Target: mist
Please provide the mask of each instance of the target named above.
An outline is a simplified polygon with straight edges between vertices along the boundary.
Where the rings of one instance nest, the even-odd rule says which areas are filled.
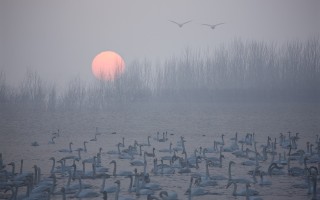
[[[0,198],[57,199],[86,198],[88,193],[92,199],[127,197],[131,199],[161,199],[168,194],[173,199],[208,199],[225,200],[254,195],[259,198],[272,199],[286,198],[295,200],[319,198],[312,186],[317,185],[320,150],[320,1],[282,0],[258,1],[254,0],[194,1],[190,0],[162,1],[139,0],[135,1],[117,0],[58,0],[54,1],[32,0],[0,0]],[[92,62],[96,55],[104,51],[113,51],[120,55],[125,63],[124,71],[115,69],[116,75],[110,73],[112,80],[99,79],[92,72]],[[104,71],[97,64],[93,69],[108,74],[111,66],[103,62]],[[108,186],[116,187],[114,193],[105,190]],[[135,181],[131,185],[123,172]],[[90,187],[82,191],[82,184]],[[86,165],[92,167],[92,171],[85,169]],[[14,172],[20,166],[20,173]],[[238,192],[247,187],[245,192]],[[234,192],[230,187],[233,183]]]
[[[264,102],[271,101],[285,102],[300,101],[314,102],[319,101],[320,89],[320,42],[319,37],[314,37],[304,41],[289,41],[284,44],[270,43],[237,39],[225,45],[221,45],[215,49],[193,49],[187,48],[178,56],[173,56],[161,64],[154,66],[147,60],[133,62],[127,66],[126,73],[118,74],[114,81],[97,80],[90,82],[86,81],[77,76],[70,80],[64,90],[58,92],[56,85],[51,84],[41,77],[37,71],[27,71],[23,80],[18,87],[11,87],[7,82],[6,75],[3,71],[0,76],[1,90],[1,105],[29,107],[46,110],[59,109],[67,110],[88,109],[103,109],[115,104],[128,104],[140,102],[212,102],[251,102],[260,101]]]

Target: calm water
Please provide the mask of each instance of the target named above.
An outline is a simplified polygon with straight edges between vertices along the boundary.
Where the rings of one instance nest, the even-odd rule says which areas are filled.
[[[8,163],[12,161],[16,163],[16,169],[19,170],[20,160],[24,158],[24,171],[32,171],[32,166],[36,164],[41,167],[43,176],[49,176],[52,163],[49,158],[54,156],[57,160],[67,155],[76,155],[77,153],[70,154],[57,152],[58,149],[68,148],[69,142],[73,142],[73,149],[82,147],[84,141],[89,141],[87,145],[88,153],[82,153],[82,159],[89,158],[97,154],[101,146],[104,152],[111,150],[117,150],[116,144],[122,141],[122,137],[125,137],[125,146],[132,145],[136,139],[139,143],[147,143],[147,136],[151,136],[151,147],[143,147],[145,151],[152,152],[152,147],[156,147],[156,157],[158,158],[169,153],[158,153],[157,149],[168,148],[171,140],[174,148],[181,135],[185,137],[187,154],[191,156],[196,148],[203,147],[212,147],[214,140],[221,140],[221,134],[225,135],[226,147],[231,144],[230,139],[238,132],[239,139],[245,138],[246,133],[255,133],[255,138],[259,152],[263,151],[259,145],[266,144],[268,136],[279,141],[279,132],[283,133],[287,136],[289,130],[293,133],[299,132],[298,149],[306,149],[306,141],[313,143],[320,132],[320,104],[306,103],[244,103],[240,104],[234,103],[202,104],[190,103],[161,103],[153,104],[118,106],[107,111],[83,112],[66,112],[58,111],[53,113],[45,112],[38,113],[13,111],[9,109],[0,112],[0,151],[3,155],[4,162]],[[287,175],[281,176],[265,177],[273,182],[271,186],[262,186],[252,183],[251,188],[259,191],[261,199],[312,199],[307,194],[307,190],[293,188],[292,184],[304,181],[301,177],[291,177]],[[163,190],[175,190],[178,194],[179,199],[188,199],[184,193],[188,187],[190,179],[190,174],[176,174],[168,176],[153,175],[151,171],[153,167],[153,158],[148,158],[147,170],[151,176],[151,182],[159,183]],[[228,176],[228,164],[231,159],[236,163],[232,168],[232,177],[244,177],[253,179],[246,173],[254,167],[245,167],[240,164],[244,159],[237,158],[228,152],[224,152],[223,168],[210,167],[210,174]],[[218,186],[205,188],[211,192],[220,193],[214,196],[209,195],[196,197],[192,199],[245,199],[245,197],[236,197],[232,196],[233,187],[226,188],[227,180],[218,181]],[[118,170],[128,170],[132,171],[137,168],[139,172],[143,172],[143,167],[134,167],[129,165],[129,160],[120,160],[116,157],[105,153],[102,157],[102,165],[109,168],[110,175],[114,166],[108,163],[114,159],[118,161]],[[160,143],[153,139],[158,131],[162,134],[162,132],[168,131],[169,141]],[[136,196],[127,192],[129,180],[125,178],[119,178],[121,182],[121,195]],[[60,136],[55,140],[55,144],[47,144],[51,139],[51,133],[58,129],[62,130]],[[85,180],[83,181],[97,186],[93,189],[99,191],[102,179]],[[272,156],[268,155],[268,160],[260,163],[262,171],[267,171]],[[192,168],[192,172],[205,172],[205,162],[201,161],[199,170]],[[59,190],[66,182],[66,178],[62,178],[57,181]],[[101,134],[97,136],[97,141],[90,141],[94,137],[96,126]],[[114,184],[115,178],[106,179],[108,185]],[[289,152],[287,149],[281,149],[278,145],[277,153]],[[40,145],[35,147],[30,144],[36,140]],[[293,166],[304,167],[297,162],[292,162]],[[238,190],[242,190],[246,187],[242,184],[238,186]],[[108,198],[113,199],[115,194],[109,194]],[[206,156],[218,156],[218,154],[211,153]],[[52,199],[61,199],[62,197],[58,195]],[[141,196],[137,199],[146,199],[146,196]],[[253,146],[245,146],[245,148],[253,149]],[[103,199],[101,195],[95,199]],[[80,162],[77,167],[82,169]],[[183,156],[180,151],[177,156]],[[142,159],[137,155],[135,159]],[[159,191],[154,193],[157,197]],[[114,131],[118,134],[110,134]],[[11,170],[10,166],[6,168]]]

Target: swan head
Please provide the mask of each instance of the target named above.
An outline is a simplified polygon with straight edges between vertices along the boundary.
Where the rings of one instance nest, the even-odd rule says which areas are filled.
[[[237,184],[233,181],[229,181],[227,185],[226,184],[226,188],[228,188],[233,184]]]
[[[159,195],[161,198],[168,197],[168,192],[166,191],[161,191]]]
[[[112,164],[112,163],[116,164],[116,162],[117,161],[113,160],[108,164]]]

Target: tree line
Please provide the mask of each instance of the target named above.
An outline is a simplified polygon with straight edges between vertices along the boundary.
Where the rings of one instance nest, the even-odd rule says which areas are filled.
[[[34,71],[27,71],[19,87],[13,88],[7,85],[4,72],[0,72],[0,106],[10,106],[26,108],[53,110],[60,109],[103,109],[116,103],[124,103],[163,100],[186,99],[212,101],[219,99],[226,99],[242,97],[252,98],[257,97],[299,97],[308,99],[319,98],[320,86],[320,44],[319,37],[314,37],[304,41],[289,41],[283,44],[269,43],[258,41],[244,41],[238,38],[227,44],[223,44],[213,49],[199,50],[185,49],[180,56],[173,56],[162,63],[153,64],[147,60],[132,62],[127,68],[125,73],[117,75],[114,81],[101,81],[97,80],[93,83],[87,83],[78,78],[71,80],[64,90],[58,94],[55,85],[49,85]]]

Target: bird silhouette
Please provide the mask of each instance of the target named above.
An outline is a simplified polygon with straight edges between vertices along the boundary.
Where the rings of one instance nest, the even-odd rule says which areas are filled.
[[[211,29],[215,29],[217,27],[215,26],[221,25],[226,23],[219,23],[217,24],[202,24],[202,25],[210,27]]]
[[[182,23],[174,22],[176,21],[168,20],[171,22],[177,25],[181,28],[186,24],[192,21],[192,20],[187,21]]]

